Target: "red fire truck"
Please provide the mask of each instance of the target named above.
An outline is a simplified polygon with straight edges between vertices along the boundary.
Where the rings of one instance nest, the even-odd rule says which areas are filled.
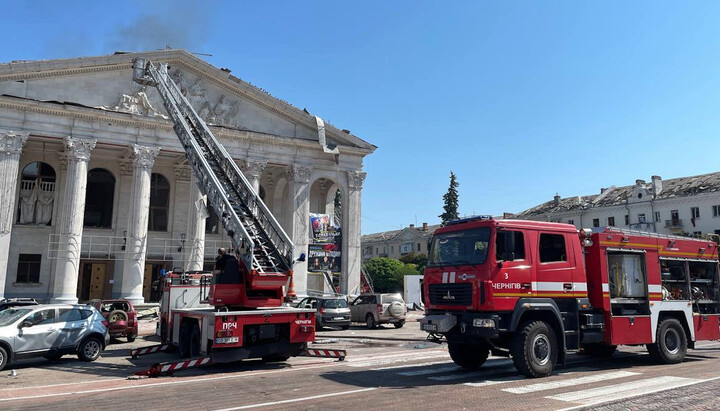
[[[646,345],[651,357],[661,363],[677,363],[683,360],[688,348],[694,348],[695,341],[719,339],[720,293],[718,283],[718,245],[711,241],[636,231],[611,227],[577,230],[569,224],[515,220],[495,220],[489,217],[477,217],[449,223],[435,232],[431,240],[427,269],[424,274],[424,288],[426,315],[421,321],[421,328],[428,332],[431,340],[447,343],[451,357],[456,364],[471,369],[480,367],[490,354],[510,356],[519,372],[530,377],[542,377],[550,374],[557,363],[563,363],[567,352],[580,351],[590,355],[609,356],[620,345]]]

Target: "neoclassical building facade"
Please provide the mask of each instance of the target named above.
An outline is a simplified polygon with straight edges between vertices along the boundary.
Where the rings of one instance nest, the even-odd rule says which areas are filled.
[[[136,302],[158,299],[154,285],[162,271],[178,267],[195,270],[212,267],[217,248],[231,245],[212,210],[207,209],[157,91],[132,83],[132,61],[138,55],[169,64],[171,73],[185,95],[238,164],[295,245],[295,253],[308,252],[310,213],[334,214],[342,229],[340,288],[351,293],[359,287],[361,256],[361,197],[364,178],[363,159],[377,147],[271,95],[230,74],[229,69],[219,69],[180,49],[141,53],[118,53],[106,56],[40,61],[22,61],[0,64],[0,297],[33,297],[52,302],[72,302],[101,298],[128,298]],[[296,293],[324,288],[321,276],[308,275],[306,263],[298,263],[293,272]]]

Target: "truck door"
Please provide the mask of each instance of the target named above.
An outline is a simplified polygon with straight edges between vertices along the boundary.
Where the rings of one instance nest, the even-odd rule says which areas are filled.
[[[530,257],[526,252],[528,239],[524,232],[511,230],[498,230],[496,235],[495,248],[495,256],[497,263],[494,276],[493,295],[497,298],[506,297],[513,307],[517,298],[530,297],[535,294],[532,286],[534,271],[530,262]]]
[[[569,242],[566,234],[560,233],[540,232],[538,243],[539,250],[538,255],[536,286],[537,296],[558,299],[569,299],[577,295],[586,294],[586,282],[574,282],[573,276],[576,270],[576,259],[572,252],[574,247]]]

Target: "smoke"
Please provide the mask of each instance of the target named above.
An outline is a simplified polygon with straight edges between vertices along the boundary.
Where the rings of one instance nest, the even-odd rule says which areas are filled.
[[[107,42],[108,48],[117,51],[146,51],[165,48],[166,46],[176,49],[180,48],[196,52],[207,52],[201,49],[210,40],[212,2],[190,1],[174,1],[161,5],[162,10],[156,10],[149,13],[142,14],[132,21],[125,25],[120,25],[116,28],[115,33]]]

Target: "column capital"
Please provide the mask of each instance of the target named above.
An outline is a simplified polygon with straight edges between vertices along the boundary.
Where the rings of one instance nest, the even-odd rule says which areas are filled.
[[[65,144],[65,153],[68,161],[80,161],[89,162],[91,151],[95,148],[97,141],[96,139],[75,138],[75,137],[68,136],[64,138]]]
[[[119,160],[120,175],[123,176],[132,176],[133,174],[133,158],[129,157],[124,157]]]
[[[348,185],[351,190],[361,190],[363,185],[364,180],[366,177],[367,173],[360,171],[347,171],[348,181]]]
[[[152,168],[156,157],[160,151],[160,147],[143,146],[137,144],[133,144],[132,148],[133,158],[133,163],[135,167],[144,168]]]
[[[24,145],[28,138],[28,132],[15,131],[9,130],[0,130],[0,153],[11,154],[20,154]]]
[[[295,183],[301,183],[305,184],[309,183],[310,176],[312,172],[312,168],[296,164],[292,164],[287,170],[287,174],[290,176]]]
[[[245,160],[242,165],[242,170],[248,177],[256,179],[260,179],[263,171],[267,165],[268,162],[265,160]]]

